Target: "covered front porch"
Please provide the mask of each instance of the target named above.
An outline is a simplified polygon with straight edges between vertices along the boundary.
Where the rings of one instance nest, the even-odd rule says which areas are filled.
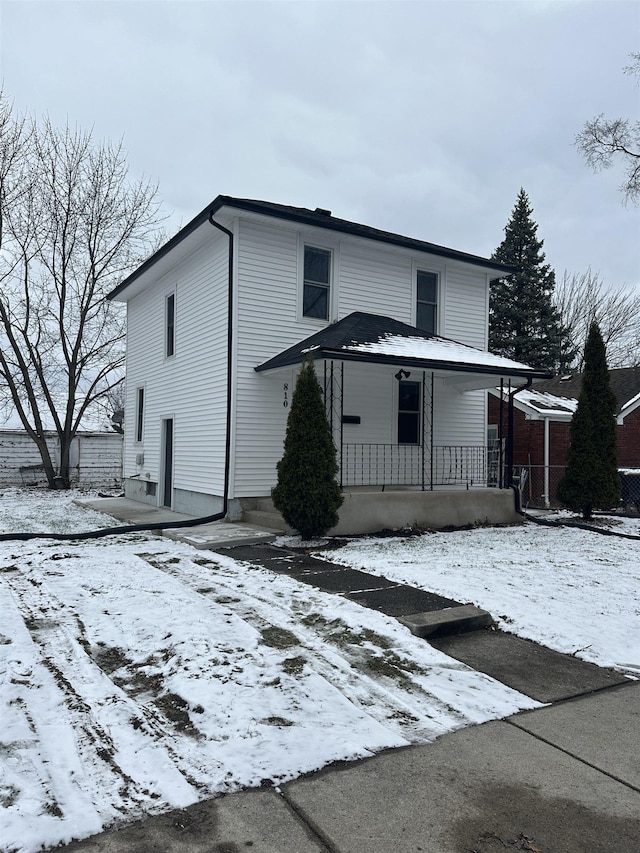
[[[486,389],[501,384],[510,392],[531,383],[533,379],[548,375],[521,364],[451,340],[431,335],[387,317],[357,312],[329,326],[257,367],[257,371],[273,377],[312,356],[324,395],[326,410],[336,448],[341,488],[348,494],[377,493],[400,489],[425,491],[488,489],[511,481],[500,476],[509,459],[509,442],[487,445],[486,424]]]
[[[496,472],[500,462],[498,449],[487,446],[485,434],[484,392],[464,393],[448,372],[429,370],[395,370],[395,366],[378,363],[365,364],[333,359],[322,359],[317,368],[324,393],[327,416],[331,426],[337,453],[340,485],[344,489],[362,488],[431,490],[444,488],[467,489],[497,484]],[[363,393],[367,387],[371,390],[368,396]]]

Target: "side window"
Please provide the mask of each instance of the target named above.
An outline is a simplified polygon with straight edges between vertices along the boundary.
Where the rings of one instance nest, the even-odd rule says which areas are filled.
[[[143,438],[144,408],[144,387],[138,387],[136,394],[136,431],[135,442],[142,442]]]
[[[421,330],[433,334],[437,334],[437,328],[438,275],[432,272],[421,270],[417,270],[417,295],[416,318],[416,327]]]
[[[303,301],[303,316],[325,320],[329,319],[331,263],[332,251],[304,245]]]
[[[170,357],[174,355],[175,351],[175,293],[171,293],[166,297],[165,316],[165,356]]]
[[[421,444],[421,408],[420,404],[421,394],[421,386],[419,382],[409,381],[399,381],[398,411],[398,444]]]

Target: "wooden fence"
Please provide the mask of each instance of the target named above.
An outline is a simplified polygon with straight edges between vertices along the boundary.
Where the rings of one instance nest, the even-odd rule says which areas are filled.
[[[122,480],[122,435],[117,433],[99,432],[85,432],[77,434],[72,444],[70,456],[72,485],[89,488],[120,488]],[[38,449],[32,440],[24,431],[0,430],[0,486],[19,485],[34,486],[47,485]],[[55,432],[47,433],[47,442],[55,465],[59,465],[59,444]]]

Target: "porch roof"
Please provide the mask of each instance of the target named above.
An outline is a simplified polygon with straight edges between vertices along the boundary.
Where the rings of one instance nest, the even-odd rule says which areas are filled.
[[[409,367],[463,375],[468,380],[473,373],[474,378],[469,387],[491,387],[497,377],[508,379],[548,378],[550,373],[532,368],[527,365],[445,338],[430,334],[389,317],[359,312],[354,312],[341,320],[328,326],[255,367],[257,372],[270,371],[300,363],[310,355],[315,359],[331,359]]]

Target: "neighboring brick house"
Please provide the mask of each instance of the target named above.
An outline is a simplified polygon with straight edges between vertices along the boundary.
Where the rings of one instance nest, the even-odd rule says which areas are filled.
[[[519,470],[528,469],[524,482],[524,501],[535,506],[556,505],[556,487],[563,474],[569,441],[569,430],[571,419],[576,407],[582,384],[582,373],[537,382],[534,387],[516,393],[514,397],[514,428],[513,457],[514,467]],[[620,468],[640,469],[640,366],[609,370],[611,387],[616,397],[618,464]],[[503,427],[500,431],[500,389],[495,389],[489,394],[488,419],[490,440],[500,436],[506,438],[507,408],[507,391],[503,390]]]

